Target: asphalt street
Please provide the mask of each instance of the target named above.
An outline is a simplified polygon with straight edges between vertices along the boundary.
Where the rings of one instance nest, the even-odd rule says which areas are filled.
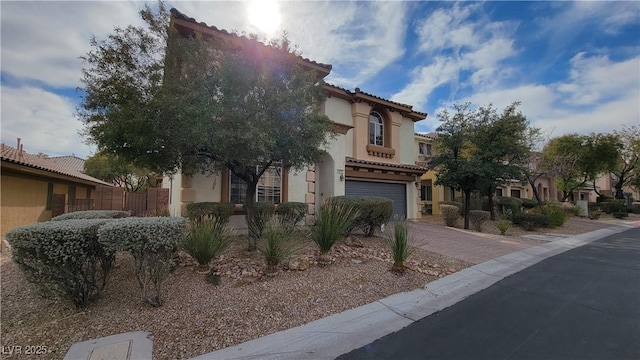
[[[400,330],[337,358],[342,360],[353,359],[602,359],[640,359],[640,228],[633,229],[601,239],[550,258],[508,277],[454,305],[424,318]]]

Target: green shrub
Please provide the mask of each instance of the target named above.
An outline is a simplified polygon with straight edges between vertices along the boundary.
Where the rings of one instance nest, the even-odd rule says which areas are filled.
[[[495,222],[495,224],[496,228],[500,231],[501,235],[505,235],[507,231],[510,227],[512,224],[512,222],[510,220],[506,219],[501,219]]]
[[[192,222],[189,232],[182,244],[182,248],[202,266],[206,266],[214,257],[226,250],[233,241],[236,233],[221,219],[215,218]]]
[[[442,204],[441,206],[440,204],[440,211],[444,220],[446,225],[450,227],[455,227],[460,216],[459,209],[457,206],[453,205]]]
[[[359,228],[363,231],[366,237],[370,237],[384,224],[389,222],[393,213],[393,201],[387,198],[372,196],[339,196],[329,199],[338,205],[342,205],[346,207],[351,207],[358,214],[347,228],[346,231],[347,234],[351,233],[354,229]]]
[[[197,202],[193,203],[186,204],[186,209],[187,217],[192,221],[201,221],[207,217],[215,218],[226,223],[228,222],[230,217],[234,214],[235,208],[235,204],[226,202]]]
[[[258,245],[258,250],[263,256],[268,268],[272,272],[274,272],[277,266],[283,261],[289,258],[299,249],[300,245],[294,237],[296,233],[295,229],[289,225],[284,225],[279,218],[274,217],[267,223],[266,230],[266,239]]]
[[[521,226],[524,230],[531,231],[535,230],[536,228],[543,227],[548,227],[548,220],[546,216],[541,214],[525,213],[521,213],[513,216],[513,223]]]
[[[405,262],[415,249],[410,244],[410,238],[407,221],[406,219],[396,219],[393,225],[393,229],[387,230],[386,237],[386,241],[387,245],[390,250],[394,263],[392,269],[393,272],[403,273],[405,269]]]
[[[600,210],[600,208],[599,203],[595,202],[588,202],[588,211],[590,212],[598,210]]]
[[[521,213],[521,209],[523,205],[523,201],[519,198],[509,197],[496,197],[496,205],[500,214],[505,215],[510,217]]]
[[[254,204],[255,217],[252,219],[247,219],[247,224],[248,228],[249,236],[257,242],[262,236],[267,223],[271,220],[275,213],[275,206],[273,203],[259,202]]]
[[[332,198],[321,206],[316,215],[315,223],[312,229],[312,239],[318,246],[320,250],[320,260],[325,263],[329,262],[329,252],[334,244],[346,231],[350,225],[359,215],[355,207],[342,200],[336,200]]]
[[[548,226],[552,228],[560,227],[566,222],[569,217],[568,213],[561,206],[555,205],[549,205],[543,208],[543,215],[547,218]]]
[[[462,215],[464,210],[464,206],[463,202],[453,201],[439,201],[438,204],[441,205],[446,205],[455,206],[458,210],[458,214],[461,215]]]
[[[97,297],[106,284],[107,277],[114,263],[114,251],[106,248],[98,241],[97,231],[103,224],[116,220],[102,219],[76,219],[72,220],[37,223],[14,229],[7,233],[6,237],[12,248],[12,259],[25,274],[28,281],[34,284],[43,294],[52,293],[70,300],[79,308],[85,307],[89,302]]]
[[[640,202],[633,202],[630,209],[631,211],[632,212],[636,214],[640,214]]]
[[[612,215],[613,216],[616,218],[620,219],[628,217],[628,212],[626,211],[622,211],[620,212],[613,212]]]
[[[482,230],[483,223],[489,219],[491,214],[487,211],[477,210],[470,210],[469,215],[469,219],[472,225],[477,232],[481,232]]]
[[[602,212],[598,210],[595,210],[591,211],[591,209],[588,214],[588,218],[592,220],[596,220],[599,219],[602,213]]]
[[[599,203],[614,199],[613,197],[606,196],[604,195],[600,195],[600,196],[596,198],[596,202]]]
[[[538,204],[537,200],[533,199],[529,199],[523,198],[520,200],[522,201],[522,205],[524,209],[532,209],[539,205]]]
[[[162,217],[141,217],[112,220],[101,227],[98,231],[99,242],[112,251],[127,251],[134,257],[134,271],[142,292],[142,299],[155,307],[162,305],[161,292],[161,284],[168,277],[172,264],[173,251],[184,241],[187,231],[187,220],[182,218]]]
[[[298,202],[285,202],[281,203],[277,206],[276,213],[279,215],[282,225],[290,227],[294,227],[301,221],[302,221],[307,213],[308,206],[306,203]]]
[[[126,211],[106,210],[88,210],[86,211],[80,211],[63,214],[55,217],[50,220],[53,221],[61,221],[75,219],[112,219],[129,217],[130,213]]]
[[[623,199],[607,199],[607,200],[600,203],[600,207],[602,211],[608,214],[612,214],[616,212],[624,212],[628,209],[626,209],[625,200]]]

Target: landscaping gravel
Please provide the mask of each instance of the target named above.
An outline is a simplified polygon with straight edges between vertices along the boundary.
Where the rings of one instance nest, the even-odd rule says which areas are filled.
[[[152,334],[154,359],[185,359],[286,329],[372,302],[392,294],[423,287],[426,283],[469,266],[468,262],[417,249],[407,263],[409,270],[402,276],[389,271],[392,262],[381,238],[360,238],[363,247],[354,247],[339,242],[332,251],[332,264],[320,267],[314,260],[319,256],[312,244],[305,244],[298,262],[310,265],[307,271],[280,269],[275,276],[266,276],[264,262],[259,253],[246,253],[246,239],[241,238],[224,254],[210,263],[220,273],[220,285],[212,285],[206,281],[206,275],[194,272],[195,264],[185,253],[180,255],[180,264],[163,286],[164,305],[156,309],[143,303],[132,269],[132,259],[126,254],[118,254],[115,268],[100,298],[85,309],[78,310],[67,301],[42,297],[36,294],[6,252],[2,254],[0,266],[1,274],[1,323],[3,358],[31,358],[23,354],[7,356],[9,346],[42,346],[48,351],[38,359],[61,359],[73,343],[131,331],[147,331]]]

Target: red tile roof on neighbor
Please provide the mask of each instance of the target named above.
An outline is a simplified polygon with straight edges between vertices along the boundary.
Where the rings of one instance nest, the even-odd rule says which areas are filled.
[[[74,155],[69,156],[65,156],[51,157],[48,158],[56,163],[62,167],[74,170],[78,172],[84,173],[84,166],[85,160]]]
[[[178,10],[173,7],[170,11],[173,18],[182,20],[190,23],[196,25],[200,26],[229,37],[236,38],[243,41],[255,41],[243,36],[241,36],[232,32],[229,32],[223,29],[218,29],[217,27],[208,25],[204,22],[198,22],[197,20],[182,13]],[[328,74],[331,70],[333,65],[320,63],[301,56],[298,57],[304,61],[322,68],[326,70]],[[266,46],[270,46],[260,42],[258,42]]]
[[[437,133],[435,132],[431,132],[427,133],[413,133],[417,136],[432,139],[436,139],[437,137]]]
[[[14,148],[3,143],[1,145],[1,161],[24,166],[35,169],[42,170],[56,174],[63,175],[90,182],[99,185],[104,185],[111,186],[113,185],[103,181],[82,173],[70,168],[67,168],[50,159],[27,153],[23,150]]]

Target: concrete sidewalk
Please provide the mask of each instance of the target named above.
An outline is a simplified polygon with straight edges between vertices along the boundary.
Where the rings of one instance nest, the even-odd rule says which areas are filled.
[[[591,242],[629,229],[631,225],[618,225],[583,234],[561,239],[534,247],[530,247],[492,259],[430,283],[423,289],[393,295],[375,302],[297,327],[276,333],[200,356],[193,359],[333,359],[340,355],[364,346],[385,335],[397,331],[422,318],[448,307],[493,284],[504,278],[552,256]]]

